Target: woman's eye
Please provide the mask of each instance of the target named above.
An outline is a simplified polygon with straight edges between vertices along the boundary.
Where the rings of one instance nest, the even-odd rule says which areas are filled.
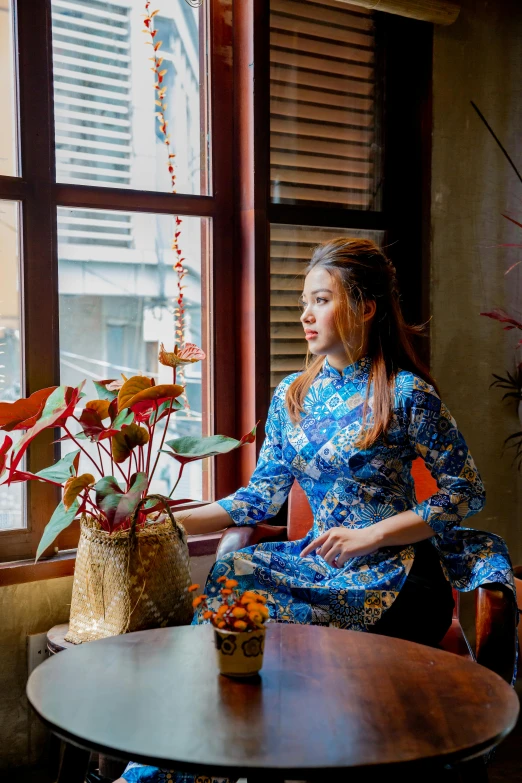
[[[327,300],[323,298],[319,298],[319,296],[316,300],[316,303],[322,303],[327,302]]]

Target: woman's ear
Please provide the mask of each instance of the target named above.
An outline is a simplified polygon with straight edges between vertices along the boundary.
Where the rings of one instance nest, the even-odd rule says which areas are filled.
[[[376,304],[375,300],[366,300],[364,303],[363,318],[363,322],[367,322],[372,319],[376,312]]]

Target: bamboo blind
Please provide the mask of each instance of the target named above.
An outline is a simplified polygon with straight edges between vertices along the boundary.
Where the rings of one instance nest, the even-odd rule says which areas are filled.
[[[378,184],[380,149],[376,132],[375,71],[375,42],[373,17],[370,11],[345,5],[333,0],[271,0],[270,34],[271,90],[271,196],[275,203],[316,203],[347,206],[353,209],[378,209]]]

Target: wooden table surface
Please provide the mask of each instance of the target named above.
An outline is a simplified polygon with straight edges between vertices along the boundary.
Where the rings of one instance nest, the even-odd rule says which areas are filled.
[[[268,624],[264,666],[257,681],[238,681],[219,675],[214,661],[213,632],[210,626],[169,628],[134,633],[85,644],[50,659],[35,669],[28,682],[27,695],[36,712],[57,735],[83,748],[164,767],[251,777],[265,769],[269,777],[325,779],[324,772],[369,771],[367,767],[405,765],[409,768],[459,761],[494,747],[515,725],[519,708],[517,695],[500,677],[479,665],[445,652],[396,639],[331,628],[285,624]]]

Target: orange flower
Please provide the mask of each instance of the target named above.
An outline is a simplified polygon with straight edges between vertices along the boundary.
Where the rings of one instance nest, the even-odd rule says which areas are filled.
[[[235,607],[232,611],[233,616],[239,619],[244,617],[248,613],[247,612],[244,608],[240,607]]]
[[[202,595],[195,598],[194,598],[192,603],[193,607],[193,608],[197,608],[207,597],[206,595]]]
[[[188,589],[189,592],[192,592],[198,589],[199,589],[200,585],[198,584],[192,584]]]
[[[266,599],[256,593],[246,590],[241,598],[241,603],[246,604],[259,601],[265,603]]]
[[[227,581],[227,578],[224,576],[220,576],[222,577],[218,577],[216,581],[219,583],[222,583]]]
[[[219,623],[218,621],[218,628],[224,628],[226,624],[224,621],[220,621]]]
[[[227,606],[229,605],[222,605],[218,608],[217,612],[217,616],[220,617],[224,614],[225,614],[229,607]]]
[[[246,629],[247,627],[247,623],[241,620],[237,620],[234,622],[234,626],[237,630],[242,631]]]
[[[220,591],[223,596],[227,596],[232,594],[232,590],[230,589],[224,588]]]
[[[238,582],[236,580],[232,579],[228,579],[225,583],[225,588],[233,588],[237,586],[238,586]]]
[[[261,614],[259,612],[249,611],[248,615],[251,621],[257,624],[261,624],[263,621]]]
[[[266,619],[269,615],[268,609],[262,604],[256,603],[251,603],[247,605],[247,610],[250,614],[250,612],[255,612],[259,614]]]
[[[214,613],[210,610],[208,610],[203,613],[203,619],[207,620],[211,618],[212,618]]]

